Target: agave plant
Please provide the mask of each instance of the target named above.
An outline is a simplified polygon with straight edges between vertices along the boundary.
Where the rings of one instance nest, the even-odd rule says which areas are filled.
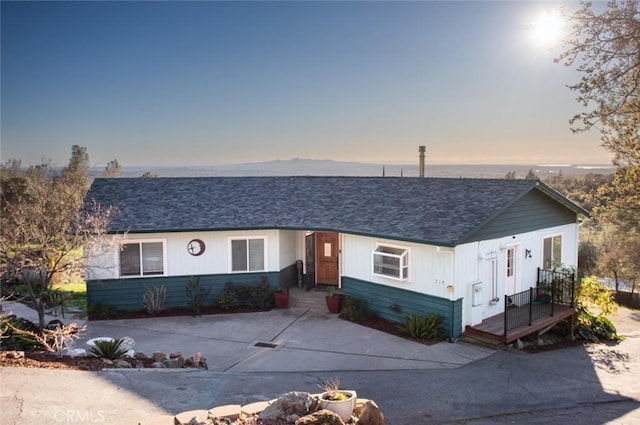
[[[127,351],[127,348],[122,346],[124,341],[121,337],[120,339],[110,340],[99,340],[95,341],[95,345],[91,347],[89,351],[93,356],[110,360],[116,360],[124,356]]]

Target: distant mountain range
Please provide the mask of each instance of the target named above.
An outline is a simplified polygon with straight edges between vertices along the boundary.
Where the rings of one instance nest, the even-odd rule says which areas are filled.
[[[337,161],[294,158],[290,160],[277,160],[262,162],[205,166],[122,166],[121,177],[139,177],[148,172],[161,177],[236,176],[364,176],[417,177],[419,173],[418,164],[393,164],[387,165]],[[521,165],[511,164],[489,165],[467,164],[426,164],[425,173],[427,177],[463,177],[486,178],[502,178],[509,172],[515,172],[517,178],[523,178],[531,169],[542,179],[560,173],[564,175],[582,175],[590,173],[607,174],[614,172],[613,165],[570,165],[566,164],[536,165]],[[103,170],[96,167],[92,171],[93,177],[99,177]]]

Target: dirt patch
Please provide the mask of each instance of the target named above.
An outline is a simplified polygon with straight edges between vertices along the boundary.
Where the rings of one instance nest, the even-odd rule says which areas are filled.
[[[79,370],[94,371],[106,368],[112,368],[115,366],[106,364],[102,359],[94,358],[85,358],[64,356],[60,357],[53,353],[36,351],[28,352],[4,351],[0,353],[0,366],[5,367],[48,368],[46,369],[69,370]],[[23,357],[16,353],[25,353]]]
[[[89,316],[89,320],[107,320],[130,319],[150,318],[163,317],[193,316],[192,311],[184,308],[167,308],[156,314],[149,314],[146,310],[126,311],[115,311],[108,315],[102,314],[93,314]],[[227,314],[232,313],[243,313],[269,311],[269,309],[236,308],[232,310],[225,310],[218,307],[201,307],[200,310],[201,315]]]

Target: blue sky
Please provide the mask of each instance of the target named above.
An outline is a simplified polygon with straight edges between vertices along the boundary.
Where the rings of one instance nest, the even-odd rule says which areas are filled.
[[[93,165],[100,166],[115,158],[123,165],[203,165],[261,161],[296,157],[386,163],[416,163],[418,145],[426,145],[428,162],[477,163],[608,163],[610,156],[601,146],[596,132],[573,135],[567,120],[581,109],[566,85],[577,81],[577,73],[553,62],[555,53],[535,42],[535,31],[528,29],[538,15],[558,4],[532,2],[25,2],[1,2],[2,59],[1,92],[1,162],[15,157],[30,165],[46,158],[62,166],[68,160],[72,144],[86,145]]]

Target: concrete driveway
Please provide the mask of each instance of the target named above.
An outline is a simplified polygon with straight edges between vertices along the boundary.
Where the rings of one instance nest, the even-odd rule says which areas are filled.
[[[355,389],[360,396],[377,400],[390,425],[463,423],[468,424],[500,424],[515,423],[538,424],[640,424],[640,313],[623,309],[615,321],[626,340],[620,344],[573,348],[535,354],[507,351],[492,352],[463,344],[444,343],[429,347],[417,345],[350,324],[330,316],[324,318],[292,309],[285,311],[233,316],[218,321],[213,318],[176,318],[172,320],[91,322],[88,336],[133,336],[144,350],[162,350],[203,351],[213,368],[209,371],[129,371],[79,372],[1,368],[0,405],[0,424],[58,424],[85,423],[136,424],[141,420],[165,414],[229,404],[241,404],[270,399],[290,390],[317,392],[319,380],[338,376],[344,388]],[[282,345],[275,349],[258,349],[252,343],[265,340]],[[409,355],[403,355],[388,344],[405,345]],[[337,331],[338,335],[330,335],[325,329]]]

